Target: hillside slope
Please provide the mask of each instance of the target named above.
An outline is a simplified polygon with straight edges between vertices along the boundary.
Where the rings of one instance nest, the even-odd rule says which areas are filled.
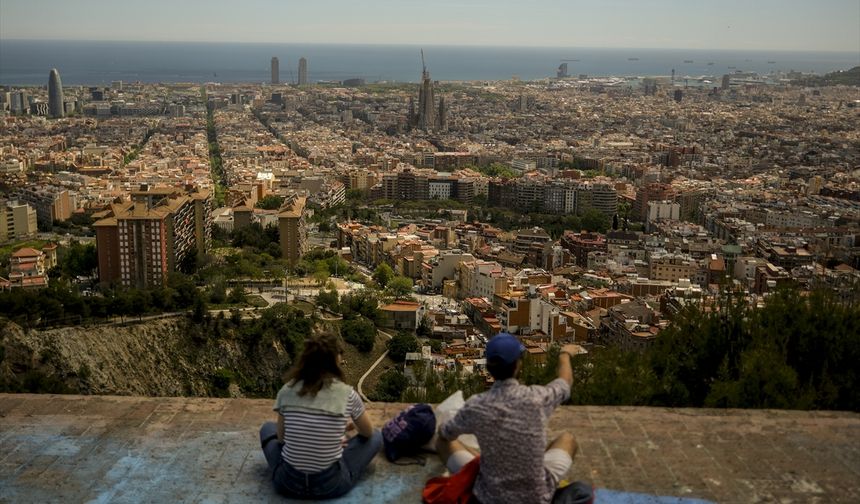
[[[289,356],[277,341],[249,349],[240,341],[227,337],[202,341],[193,338],[185,317],[176,317],[125,326],[79,327],[55,329],[45,331],[25,330],[11,322],[0,321],[0,390],[156,396],[260,395],[271,397],[282,382],[282,376],[290,363]]]

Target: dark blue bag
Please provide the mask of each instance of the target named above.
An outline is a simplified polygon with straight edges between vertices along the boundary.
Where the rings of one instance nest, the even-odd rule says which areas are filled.
[[[409,407],[399,413],[391,420],[386,423],[382,429],[385,454],[389,461],[394,461],[403,456],[417,454],[422,446],[431,441],[436,429],[436,418],[431,406],[425,403],[421,403]]]

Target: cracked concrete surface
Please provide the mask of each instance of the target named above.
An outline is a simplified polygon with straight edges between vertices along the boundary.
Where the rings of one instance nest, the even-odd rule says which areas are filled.
[[[257,435],[260,424],[272,418],[271,401],[244,399],[168,398],[0,394],[0,502],[254,502],[286,502],[272,491]],[[849,503],[860,502],[860,415],[855,413],[564,406],[550,420],[551,434],[566,430],[575,434],[580,446],[570,478],[590,481],[598,488],[706,499],[723,503]],[[425,465],[393,466],[379,455],[375,472],[338,503],[420,502],[420,490],[427,479],[443,470],[433,455]],[[404,405],[374,403],[368,408],[377,426],[396,414]]]

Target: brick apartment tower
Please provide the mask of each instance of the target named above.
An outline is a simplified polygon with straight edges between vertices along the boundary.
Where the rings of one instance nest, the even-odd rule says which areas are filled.
[[[204,253],[211,239],[211,197],[209,191],[193,192],[188,188],[184,191],[171,187],[154,189],[143,187],[138,191],[132,192],[132,201],[113,206],[95,223],[100,283],[105,284],[117,283],[125,286],[142,288],[165,285],[169,273],[177,271],[183,263],[198,254]]]
[[[280,242],[283,258],[287,260],[290,266],[294,266],[307,251],[307,230],[305,219],[307,197],[292,194],[283,204],[278,214]]]

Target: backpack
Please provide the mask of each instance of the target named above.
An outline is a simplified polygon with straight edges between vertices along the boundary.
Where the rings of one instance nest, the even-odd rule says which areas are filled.
[[[414,455],[427,443],[431,440],[436,430],[436,418],[431,406],[425,403],[421,403],[409,407],[399,413],[385,424],[382,429],[385,454],[389,461],[394,462],[399,458],[406,455]]]
[[[457,472],[447,477],[442,476],[429,479],[422,492],[422,504],[471,504],[477,502],[473,497],[472,490],[480,468],[480,456],[476,456]]]

